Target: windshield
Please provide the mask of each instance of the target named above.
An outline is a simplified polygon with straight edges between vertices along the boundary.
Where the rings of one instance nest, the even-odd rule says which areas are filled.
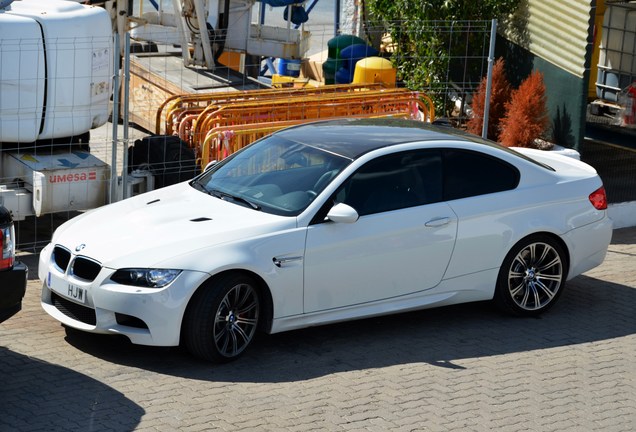
[[[218,198],[222,199],[257,210],[284,216],[298,216],[351,160],[304,144],[287,140],[275,135],[271,135],[233,154],[193,181],[192,186]]]

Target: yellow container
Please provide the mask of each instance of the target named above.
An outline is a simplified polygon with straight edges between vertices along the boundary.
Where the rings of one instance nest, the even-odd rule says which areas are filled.
[[[314,87],[318,87],[322,85],[322,83],[308,78],[300,77],[294,77],[276,74],[272,74],[272,87],[277,88],[287,88],[291,87],[295,88]]]
[[[379,57],[368,57],[357,62],[355,69],[353,80],[353,84],[372,84],[381,83],[388,87],[395,87],[396,81],[396,69],[394,68],[389,60]]]

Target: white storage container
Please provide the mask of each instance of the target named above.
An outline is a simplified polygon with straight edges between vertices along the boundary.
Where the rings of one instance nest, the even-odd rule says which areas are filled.
[[[113,69],[113,55],[112,28],[109,15],[103,8],[60,0],[20,0],[9,4],[0,15],[0,142],[16,142],[25,143],[37,140],[79,135],[105,123],[108,119]]]
[[[2,158],[2,167],[5,177],[22,181],[26,190],[32,193],[32,203],[35,216],[62,211],[91,209],[107,204],[109,186],[110,168],[107,164],[88,152],[75,151],[70,153],[38,155],[27,153],[5,152]]]
[[[608,4],[604,16],[598,68],[597,86],[597,97],[603,100],[617,102],[620,91],[636,80],[636,2],[621,4]]]
[[[0,141],[27,142],[33,141],[37,138],[41,124],[45,91],[44,85],[45,69],[43,42],[39,25],[31,19],[0,13]]]

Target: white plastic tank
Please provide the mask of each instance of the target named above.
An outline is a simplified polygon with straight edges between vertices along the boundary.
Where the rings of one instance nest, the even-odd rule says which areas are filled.
[[[103,124],[108,120],[113,70],[113,45],[111,21],[107,12],[102,8],[61,0],[18,0],[11,2],[4,0],[0,13],[0,142],[28,143],[41,139],[59,138],[79,135]]]
[[[636,81],[636,2],[608,4],[604,16],[599,57],[597,85],[597,96],[601,99],[616,102],[621,91]]]

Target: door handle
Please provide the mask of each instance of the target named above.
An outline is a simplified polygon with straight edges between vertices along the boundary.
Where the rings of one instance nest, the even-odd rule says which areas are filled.
[[[448,217],[442,217],[440,218],[435,218],[425,223],[425,226],[430,227],[440,227],[449,224],[451,219]]]

